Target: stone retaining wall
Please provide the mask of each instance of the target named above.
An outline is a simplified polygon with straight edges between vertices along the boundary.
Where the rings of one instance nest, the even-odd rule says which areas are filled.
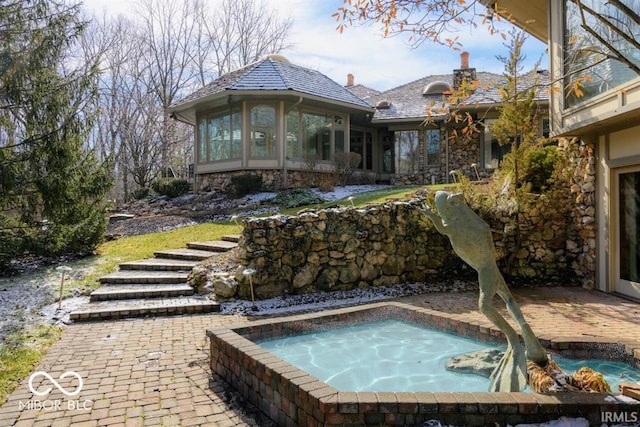
[[[257,298],[267,298],[288,293],[303,293],[351,289],[357,287],[388,285],[404,282],[423,281],[430,275],[435,275],[448,264],[456,270],[468,273],[470,269],[458,262],[446,239],[433,230],[427,218],[417,208],[417,202],[404,203],[396,202],[362,209],[347,207],[333,208],[303,213],[297,216],[278,216],[246,220],[240,242],[239,264],[257,270],[252,280]],[[246,285],[240,287],[241,297],[247,296],[247,280],[238,275],[238,279]]]
[[[352,289],[358,287],[389,285],[411,282],[422,282],[437,278],[462,279],[476,279],[476,272],[461,261],[453,251],[447,238],[439,234],[419,208],[422,202],[415,200],[408,202],[396,202],[364,208],[342,207],[306,212],[296,216],[276,216],[246,220],[240,242],[239,262],[241,266],[236,277],[239,283],[239,298],[250,297],[248,278],[240,273],[246,267],[257,271],[252,277],[255,298],[262,299],[280,295]],[[561,281],[569,285],[576,274],[573,269],[582,253],[567,249],[568,239],[572,229],[566,216],[545,207],[545,200],[539,200],[539,206],[525,215],[522,227],[523,242],[516,254],[508,281]],[[501,266],[514,246],[513,227],[509,212],[495,210],[485,220],[492,226],[497,254]]]

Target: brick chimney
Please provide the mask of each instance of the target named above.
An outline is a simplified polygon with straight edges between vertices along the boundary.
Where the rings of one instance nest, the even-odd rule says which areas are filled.
[[[346,86],[354,86],[354,75],[350,73],[347,76],[347,82]]]
[[[461,64],[460,68],[463,69],[468,69],[469,67],[469,52],[468,52],[465,51],[460,54],[461,60]]]
[[[477,79],[476,68],[469,68],[469,52],[464,51],[460,55],[461,61],[460,65],[460,69],[453,70],[453,82],[454,90],[457,90],[461,86],[463,81],[474,81]]]

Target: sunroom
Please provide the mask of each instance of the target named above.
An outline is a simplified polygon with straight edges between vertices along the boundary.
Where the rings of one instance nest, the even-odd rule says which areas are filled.
[[[202,190],[226,187],[233,175],[251,173],[261,175],[264,185],[277,188],[301,185],[310,171],[331,172],[335,166],[335,159],[340,153],[357,152],[362,156],[358,168],[361,173],[374,175],[379,159],[374,144],[375,133],[369,124],[375,108],[319,72],[293,65],[280,55],[271,55],[242,69],[225,75],[173,105],[170,109],[172,117],[195,126],[195,166],[196,188]]]

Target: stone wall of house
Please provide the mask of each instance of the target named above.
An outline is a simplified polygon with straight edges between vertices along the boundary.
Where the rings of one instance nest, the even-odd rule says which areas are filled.
[[[575,138],[561,138],[558,143],[558,147],[569,154],[571,176],[570,189],[572,200],[571,222],[570,226],[571,230],[567,243],[567,251],[571,254],[572,262],[572,269],[579,278],[583,287],[590,289],[595,288],[596,250],[596,234],[597,230],[596,217],[596,179],[595,148],[594,144],[585,142]]]
[[[357,287],[377,286],[411,282],[427,282],[444,278],[476,279],[476,273],[459,259],[452,250],[449,241],[435,230],[427,218],[419,209],[420,201],[397,202],[360,209],[349,207],[333,208],[303,213],[297,216],[276,216],[246,220],[240,243],[239,267],[236,279],[240,284],[236,296],[248,298],[250,294],[248,276],[241,274],[247,267],[256,271],[251,277],[256,298],[261,299],[279,295],[351,289]],[[571,284],[576,275],[575,269],[580,255],[569,250],[567,218],[549,211],[541,200],[540,209],[534,209],[523,221],[523,242],[515,257],[508,280],[512,283],[520,281],[551,281]],[[512,212],[496,210],[486,220],[492,227],[500,266],[504,266],[513,244]]]
[[[308,171],[294,170],[288,170],[286,176],[286,183],[285,185],[284,172],[282,169],[263,169],[259,170],[248,170],[221,172],[198,175],[196,179],[197,192],[219,191],[226,192],[232,188],[231,181],[232,177],[249,174],[261,175],[263,186],[266,189],[277,191],[285,188],[294,188],[321,187],[323,183],[336,183],[336,172],[327,172],[317,171],[313,172],[313,177]],[[357,171],[349,178],[349,184],[371,184],[375,182],[375,176],[369,171]]]

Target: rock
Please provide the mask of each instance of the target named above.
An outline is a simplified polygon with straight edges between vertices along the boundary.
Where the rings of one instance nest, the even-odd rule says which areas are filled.
[[[199,265],[193,268],[187,279],[188,284],[193,287],[198,294],[204,294],[209,293],[205,288],[207,284],[207,280],[209,271],[207,267]]]
[[[446,369],[453,371],[481,375],[488,378],[497,366],[505,352],[495,349],[485,349],[478,351],[464,354],[450,358],[446,364]]]
[[[293,287],[297,289],[303,288],[312,284],[317,276],[320,268],[316,265],[310,264],[305,264],[294,276],[292,282]]]
[[[123,213],[119,213],[117,214],[113,214],[109,216],[109,222],[112,223],[120,221],[124,221],[135,218],[135,215]]]
[[[226,299],[234,297],[238,286],[238,284],[233,277],[216,277],[212,282],[213,290],[217,297],[221,298]]]

